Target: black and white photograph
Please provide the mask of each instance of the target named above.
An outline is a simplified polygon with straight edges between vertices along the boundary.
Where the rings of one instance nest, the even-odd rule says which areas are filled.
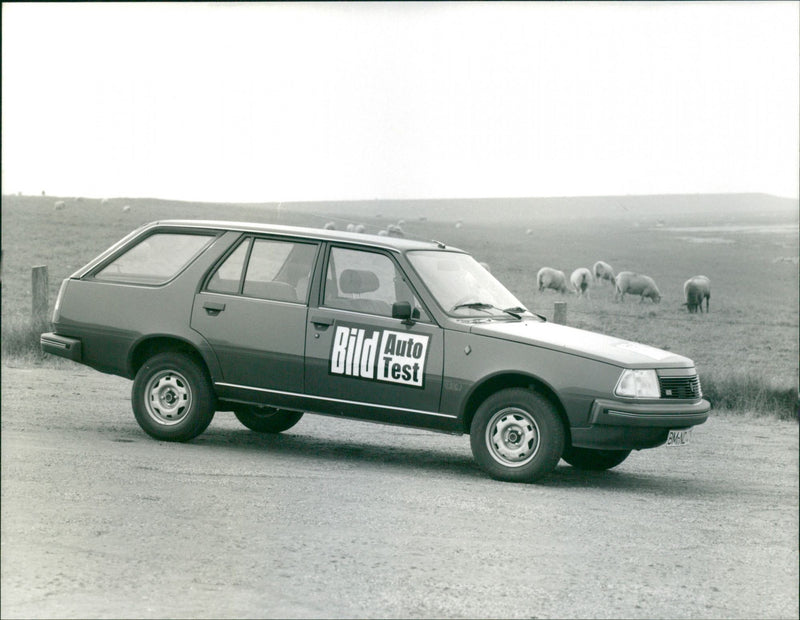
[[[800,1],[482,1],[402,2],[2,2],[2,188],[0,256],[0,618],[486,618],[797,619],[800,609]]]

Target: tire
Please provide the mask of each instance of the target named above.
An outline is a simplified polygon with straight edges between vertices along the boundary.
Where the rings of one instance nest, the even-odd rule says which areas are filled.
[[[303,413],[294,412],[268,407],[246,406],[241,406],[233,411],[237,418],[245,427],[256,432],[263,433],[279,433],[293,427],[302,418]]]
[[[540,393],[522,388],[509,388],[497,392],[485,400],[478,408],[471,424],[470,439],[473,456],[480,467],[494,479],[511,482],[533,482],[552,472],[559,460],[564,446],[565,430],[554,404]]]
[[[576,469],[598,471],[610,469],[622,463],[630,454],[632,450],[606,450],[579,448],[568,446],[564,450],[562,457],[566,462]]]
[[[141,428],[149,435],[157,439],[167,441],[187,441],[196,437],[206,430],[214,416],[216,401],[211,382],[205,368],[189,356],[181,353],[168,352],[155,355],[146,361],[136,374],[132,389],[132,406],[135,417]]]

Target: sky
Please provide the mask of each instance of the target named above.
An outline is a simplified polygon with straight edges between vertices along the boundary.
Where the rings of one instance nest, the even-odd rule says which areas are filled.
[[[315,3],[2,3],[2,192],[95,197],[151,197],[183,200],[247,202],[759,192],[797,199],[800,182],[800,2],[461,2]]]

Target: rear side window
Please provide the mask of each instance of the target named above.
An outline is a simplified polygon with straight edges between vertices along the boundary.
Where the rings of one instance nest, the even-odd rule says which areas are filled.
[[[212,234],[164,233],[151,234],[94,274],[96,280],[123,282],[154,285],[165,283],[176,275],[216,237]]]

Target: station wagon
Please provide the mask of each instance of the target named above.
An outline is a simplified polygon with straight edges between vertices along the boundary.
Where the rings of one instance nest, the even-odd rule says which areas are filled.
[[[42,350],[132,381],[132,410],[143,431],[161,441],[189,441],[205,431],[216,412],[232,412],[242,424],[256,432],[275,433],[291,429],[306,412],[468,435],[475,461],[491,478],[508,481],[535,481],[553,470],[560,459],[577,468],[602,470],[618,465],[634,450],[687,443],[691,428],[706,421],[709,411],[693,361],[677,354],[619,338],[555,324],[530,311],[470,254],[441,242],[306,228],[222,221],[166,220],[141,226],[63,281],[54,308],[51,331],[41,335]]]

